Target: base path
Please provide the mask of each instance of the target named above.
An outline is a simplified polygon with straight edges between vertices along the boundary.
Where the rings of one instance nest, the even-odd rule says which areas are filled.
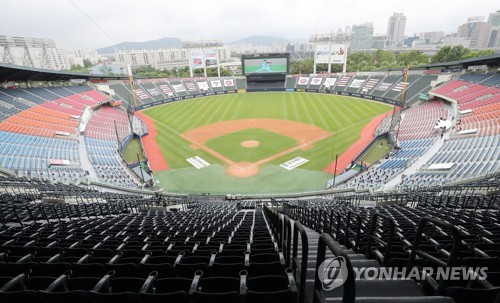
[[[313,147],[315,142],[322,140],[332,135],[332,133],[313,125],[288,120],[270,119],[241,119],[219,122],[199,127],[188,131],[179,135],[184,139],[190,142],[193,149],[202,149],[223,161],[229,166],[227,172],[232,176],[240,178],[247,178],[256,174],[260,171],[258,166],[300,149],[307,150]],[[277,153],[259,161],[251,163],[247,162],[236,162],[204,145],[209,140],[224,135],[251,128],[260,128],[292,138],[297,142],[296,146]],[[239,143],[242,147],[250,148],[259,146],[260,142],[256,140],[250,140]]]
[[[337,175],[342,172],[347,168],[358,154],[373,140],[375,131],[388,114],[384,113],[372,119],[363,129],[360,133],[361,137],[353,144],[343,153],[338,157],[337,166]],[[322,171],[327,172],[325,173],[333,174],[335,169],[335,160]]]
[[[149,163],[150,166],[153,171],[169,170],[169,167],[165,159],[159,146],[156,141],[156,137],[158,133],[154,121],[152,119],[140,112],[136,112],[135,115],[142,119],[143,122],[147,125],[148,131],[148,135],[142,138],[142,140]]]

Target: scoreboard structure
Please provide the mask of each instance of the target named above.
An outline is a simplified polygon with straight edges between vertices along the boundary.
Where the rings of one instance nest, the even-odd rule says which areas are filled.
[[[275,82],[284,81],[290,70],[290,58],[289,53],[261,53],[257,54],[246,54],[242,55],[242,73],[247,77],[247,81],[252,82]]]

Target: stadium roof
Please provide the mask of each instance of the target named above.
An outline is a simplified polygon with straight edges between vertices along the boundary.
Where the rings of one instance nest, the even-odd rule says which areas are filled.
[[[122,76],[108,76],[75,72],[49,70],[8,64],[4,63],[0,63],[0,82],[11,81],[64,81],[74,79],[83,79],[87,80],[92,79],[125,79],[128,77]]]
[[[456,67],[467,68],[470,66],[482,65],[493,66],[500,66],[500,53],[479,57],[471,58],[463,60],[447,62],[425,65],[421,65],[413,66],[412,69],[422,69],[443,68],[449,68]]]

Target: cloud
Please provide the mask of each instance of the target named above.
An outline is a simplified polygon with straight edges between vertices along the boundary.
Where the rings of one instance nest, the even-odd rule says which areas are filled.
[[[389,16],[396,12],[403,12],[407,17],[406,34],[410,36],[417,32],[434,31],[456,32],[458,26],[466,21],[468,16],[486,15],[499,9],[497,1],[482,0],[480,5],[474,5],[468,0],[448,0],[432,1],[428,0],[395,2],[387,0],[372,1],[366,0],[359,0],[355,3],[348,1],[317,0],[312,2],[293,0],[271,0],[238,1],[220,0],[210,2],[197,0],[172,1],[156,0],[135,1],[127,0],[72,0],[84,13],[77,9],[70,0],[50,0],[44,1],[24,0],[2,2],[0,34],[21,36],[50,38],[55,40],[57,45],[62,47],[95,48],[106,46],[123,41],[143,41],[167,37],[177,37],[183,39],[223,39],[226,43],[251,35],[269,35],[287,38],[307,37],[313,33],[326,33],[364,22],[374,22],[375,33],[385,34]],[[89,16],[98,26],[88,19],[85,15]]]

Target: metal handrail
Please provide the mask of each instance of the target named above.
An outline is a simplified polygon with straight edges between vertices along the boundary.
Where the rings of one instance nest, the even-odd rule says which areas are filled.
[[[343,285],[343,294],[342,303],[354,303],[356,294],[355,275],[352,265],[347,255],[343,250],[339,243],[334,240],[330,235],[323,233],[319,239],[315,275],[313,303],[327,302],[322,291],[323,286],[318,274],[321,265],[325,259],[327,247],[336,257],[343,257],[346,263],[347,272],[347,276]]]
[[[407,267],[407,273],[410,273],[412,268],[415,266],[415,260],[417,255],[422,258],[429,260],[435,264],[445,267],[450,267],[456,265],[458,262],[458,258],[462,245],[460,232],[455,225],[446,222],[435,218],[428,217],[424,217],[420,219],[417,230],[416,235],[408,262]],[[420,249],[419,249],[421,242],[424,228],[427,223],[432,223],[435,225],[448,230],[452,236],[453,242],[453,248],[450,254],[447,263],[435,257]],[[435,294],[439,295],[443,294],[445,288],[448,281],[442,278],[438,285]]]
[[[389,255],[393,240],[395,232],[395,223],[393,218],[387,215],[382,214],[378,212],[374,212],[372,219],[371,226],[368,243],[366,253],[366,257],[370,257],[372,254],[371,248],[374,242],[383,245],[385,248],[384,254],[384,258],[381,266],[387,266],[388,259],[387,256]],[[382,218],[386,220],[389,224],[390,231],[389,232],[389,238],[387,242],[375,236],[375,232],[378,218]]]
[[[298,281],[299,291],[299,303],[305,302],[305,291],[307,275],[308,261],[308,253],[309,249],[307,232],[305,228],[299,221],[295,221],[293,231],[293,248],[292,267],[296,273],[299,277]],[[302,248],[300,262],[298,256],[298,238],[299,232],[301,237],[301,242]]]

